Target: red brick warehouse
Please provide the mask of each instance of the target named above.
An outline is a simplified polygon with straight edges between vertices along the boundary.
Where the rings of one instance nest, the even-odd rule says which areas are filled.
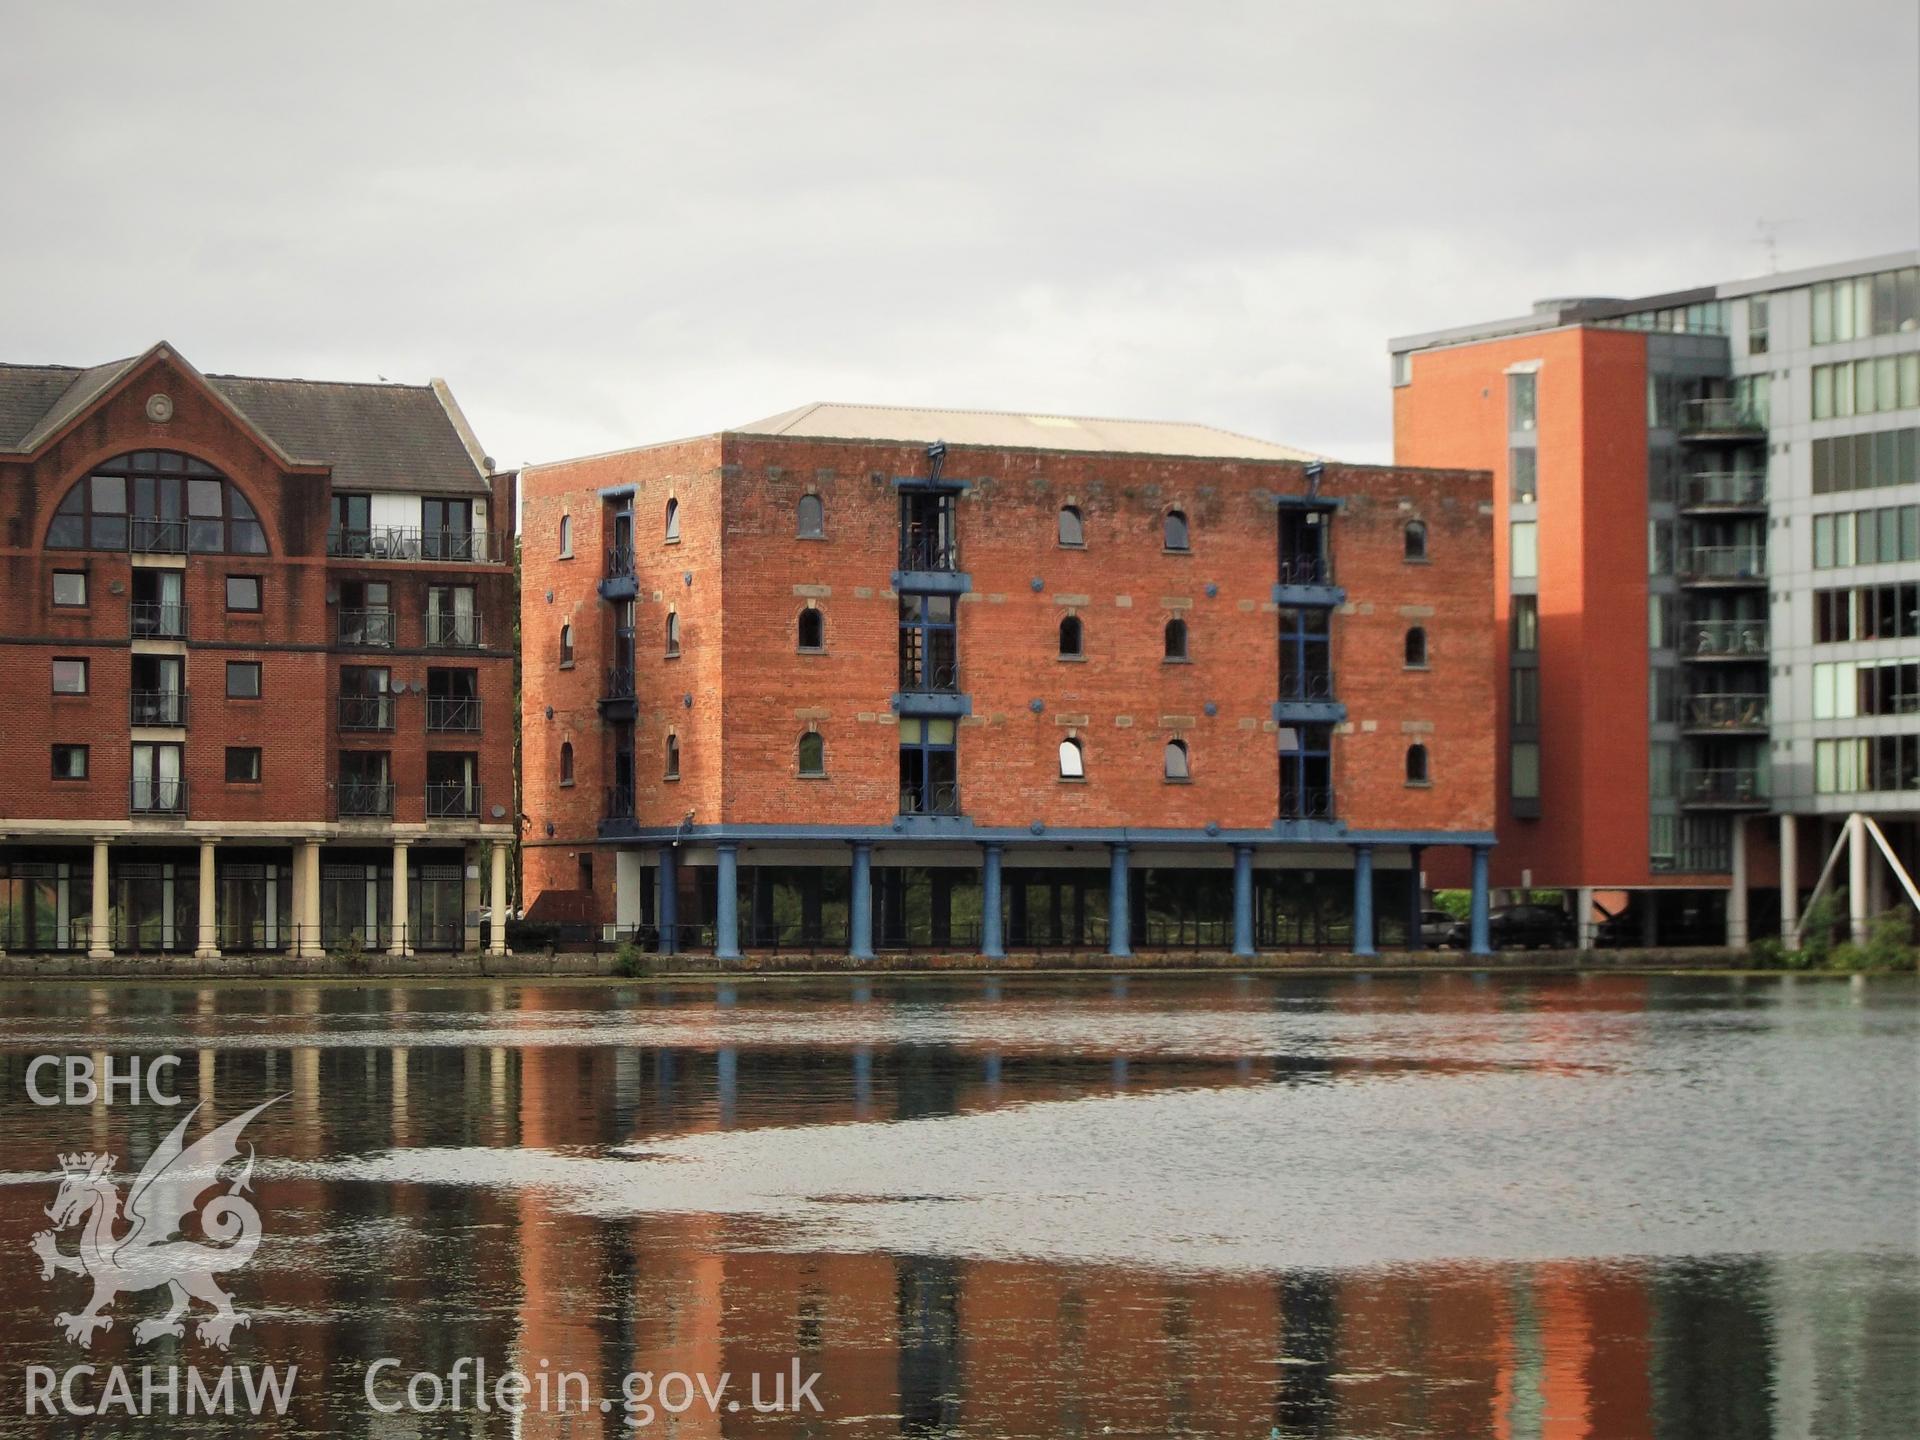
[[[1208,426],[816,405],[735,431],[528,469],[523,476],[524,874],[531,915],[594,920],[669,946],[848,948],[1067,948],[1328,946],[1370,953],[1377,940],[1405,942],[1423,847],[1469,846],[1482,898],[1493,819],[1492,506],[1485,472],[1340,465]]]
[[[515,477],[492,473],[446,387],[205,376],[162,344],[136,358],[94,367],[0,365],[0,500],[6,519],[0,634],[8,702],[0,711],[0,942],[14,951],[287,951],[309,955],[350,943],[393,951],[476,948],[488,878],[494,917],[504,917],[506,864],[513,839],[513,578],[508,540]],[[504,922],[497,918],[488,941],[504,950]]]

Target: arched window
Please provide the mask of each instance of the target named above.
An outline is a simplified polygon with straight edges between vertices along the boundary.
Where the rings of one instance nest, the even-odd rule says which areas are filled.
[[[824,739],[818,732],[807,732],[799,738],[797,754],[799,775],[807,777],[824,776]]]
[[[677,657],[680,653],[681,640],[679,619],[677,612],[669,611],[666,618],[665,637],[665,654],[668,658]]]
[[[1404,558],[1409,561],[1423,561],[1428,558],[1427,539],[1427,528],[1422,520],[1407,521],[1404,532]]]
[[[1190,779],[1189,755],[1188,748],[1183,740],[1174,739],[1167,742],[1164,752],[1164,776],[1167,781],[1183,782]]]
[[[213,467],[184,454],[165,450],[125,454],[100,464],[68,490],[48,528],[46,546],[53,549],[101,549],[153,553],[218,553],[267,555],[265,532],[253,507],[236,487]]]
[[[666,503],[664,515],[664,539],[668,542],[677,542],[680,538],[680,525],[679,508],[677,498],[670,498]]]
[[[1084,548],[1085,544],[1084,520],[1081,510],[1075,506],[1069,505],[1061,508],[1058,515],[1058,543],[1063,547]]]
[[[1428,750],[1423,744],[1414,744],[1408,747],[1406,754],[1406,783],[1410,785],[1425,785],[1430,783]]]
[[[680,750],[677,735],[670,732],[665,736],[664,761],[664,778],[670,780],[678,780],[680,776]]]
[[[1084,752],[1078,739],[1069,738],[1061,741],[1059,747],[1059,771],[1061,779],[1078,780],[1085,778]]]
[[[1423,627],[1416,626],[1408,629],[1405,636],[1404,649],[1405,665],[1409,668],[1426,668],[1428,661],[1427,635]]]
[[[1067,616],[1060,621],[1058,634],[1060,658],[1083,658],[1083,626],[1079,617]]]
[[[559,783],[565,787],[574,784],[574,751],[571,741],[562,743],[560,754],[560,774]]]
[[[564,666],[573,664],[575,660],[572,629],[570,623],[563,623],[560,630],[559,649],[559,663]]]
[[[1188,659],[1188,634],[1186,622],[1182,619],[1177,617],[1168,620],[1164,628],[1164,659],[1172,661],[1183,661]]]
[[[824,613],[814,607],[808,607],[801,610],[798,615],[797,634],[798,649],[802,651],[824,651]]]
[[[800,497],[797,507],[797,535],[801,538],[824,538],[824,505],[819,495],[807,494]]]
[[[564,515],[560,518],[559,527],[559,558],[572,558],[571,522],[570,515]]]
[[[1183,511],[1175,509],[1166,512],[1163,525],[1164,548],[1169,551],[1188,551],[1190,547],[1190,537],[1187,517]]]

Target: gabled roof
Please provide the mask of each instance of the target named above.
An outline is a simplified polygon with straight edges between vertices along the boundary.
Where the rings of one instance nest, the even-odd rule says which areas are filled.
[[[1325,458],[1311,452],[1203,424],[968,410],[934,409],[818,402],[731,429],[731,433],[926,443],[938,441],[964,445],[1233,459],[1305,461]]]
[[[157,346],[143,355],[83,369],[68,366],[0,364],[0,453],[33,454],[155,352],[167,348],[169,358],[201,380],[248,427],[291,464],[330,468],[335,487],[419,493],[484,494],[487,488],[483,464],[464,417],[441,381],[421,386],[199,374],[169,347]]]

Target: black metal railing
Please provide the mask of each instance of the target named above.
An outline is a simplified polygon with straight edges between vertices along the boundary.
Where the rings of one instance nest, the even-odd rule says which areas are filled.
[[[132,517],[128,530],[129,550],[134,553],[150,553],[185,554],[188,549],[189,525],[186,519]]]
[[[331,558],[459,563],[483,563],[503,559],[509,553],[488,531],[472,529],[427,530],[417,527],[334,528],[328,531],[327,552]]]
[[[483,643],[483,630],[480,616],[476,614],[445,614],[429,613],[426,622],[426,644],[429,648],[452,649],[467,649],[480,648]]]
[[[336,791],[337,813],[342,818],[390,817],[393,812],[394,786],[390,783],[350,779],[339,781]]]
[[[960,815],[960,795],[958,782],[938,782],[924,788],[902,788],[900,792],[900,814]]]
[[[1280,799],[1280,814],[1282,819],[1328,819],[1334,815],[1334,793],[1331,787],[1283,787]]]
[[[428,695],[427,700],[426,729],[436,732],[478,732],[481,727],[481,700],[476,696],[444,696]]]
[[[961,688],[958,663],[952,662],[943,664],[917,663],[903,658],[900,669],[900,684],[902,691],[917,693],[957,693]]]
[[[1770,696],[1763,694],[1706,693],[1688,696],[1683,715],[1683,727],[1694,730],[1735,731],[1763,730],[1768,726]]]
[[[1708,620],[1690,622],[1683,626],[1680,645],[1682,658],[1711,659],[1766,659],[1769,649],[1769,623],[1764,620]]]
[[[902,537],[899,554],[900,569],[907,571],[932,572],[950,572],[959,570],[958,544],[956,539],[927,533],[910,533]]]
[[[630,785],[612,785],[604,788],[604,817],[608,819],[632,819],[634,815],[634,788]]]
[[[1729,806],[1764,805],[1768,802],[1768,772],[1763,766],[1688,769],[1682,773],[1681,800],[1686,805]]]
[[[147,638],[184,639],[187,633],[188,609],[184,603],[134,601],[129,604],[130,636],[136,639]]]
[[[395,642],[395,627],[393,611],[383,608],[342,609],[338,615],[337,632],[339,643],[375,648],[391,648]]]
[[[629,543],[622,543],[608,546],[605,579],[629,578],[634,575],[635,554],[633,546]]]
[[[158,726],[177,727],[186,725],[187,693],[185,689],[172,690],[136,690],[130,692],[130,724],[138,726]]]
[[[394,727],[394,697],[390,694],[364,695],[343,694],[338,697],[339,713],[339,728],[343,731],[391,731]]]
[[[1764,581],[1767,575],[1767,557],[1765,545],[1736,544],[1732,545],[1706,545],[1687,547],[1679,553],[1677,569],[1682,579],[1712,581]]]
[[[1331,701],[1335,694],[1335,676],[1331,670],[1283,673],[1280,678],[1280,691],[1278,697],[1281,701],[1302,702]]]
[[[603,698],[609,700],[625,700],[635,698],[635,672],[629,667],[608,667],[605,672]]]
[[[1281,559],[1279,570],[1279,583],[1286,585],[1327,585],[1332,583],[1332,565],[1330,556],[1304,553]]]
[[[135,815],[146,814],[184,815],[187,811],[187,781],[177,778],[136,778],[130,783],[130,812]]]
[[[1763,473],[1744,471],[1702,471],[1687,476],[1683,494],[1683,507],[1690,509],[1763,509],[1767,502],[1767,476]]]
[[[425,788],[426,815],[428,819],[477,818],[481,812],[481,788],[479,784],[460,781],[428,781]]]

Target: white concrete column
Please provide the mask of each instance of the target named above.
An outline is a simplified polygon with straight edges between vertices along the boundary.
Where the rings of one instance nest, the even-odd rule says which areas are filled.
[[[393,843],[392,876],[390,910],[392,933],[388,954],[397,957],[407,956],[412,950],[410,936],[408,852],[409,840],[396,838]]]
[[[1576,922],[1577,946],[1582,951],[1594,949],[1595,927],[1593,921],[1593,887],[1581,887],[1576,890]]]
[[[200,844],[198,892],[198,943],[194,956],[201,959],[215,959],[220,957],[217,922],[216,843],[212,838],[203,838]]]
[[[1864,813],[1861,817],[1862,843],[1868,854],[1868,876],[1867,899],[1869,928],[1873,920],[1888,909],[1888,882],[1889,870],[1872,836],[1866,829],[1866,818]]]
[[[641,892],[643,877],[640,850],[623,848],[615,852],[616,933],[624,938],[638,929],[642,921]]]
[[[320,957],[325,953],[321,938],[320,856],[321,842],[315,838],[301,842],[298,867],[304,874],[300,906],[300,933],[298,954],[308,957]]]
[[[1849,816],[1849,884],[1848,888],[1850,931],[1850,938],[1855,945],[1865,944],[1868,933],[1868,897],[1869,841],[1862,816],[1857,812]]]
[[[507,874],[507,844],[503,841],[496,841],[492,844],[488,954],[504,956],[507,952],[506,931],[506,913],[508,901]]]
[[[103,838],[95,838],[93,849],[90,943],[88,953],[90,958],[98,959],[111,958],[112,954],[109,913],[110,909],[110,842]]]
[[[1796,816],[1784,812],[1779,818],[1780,894],[1781,940],[1790,948],[1795,948],[1794,935],[1799,919]]]
[[[1749,939],[1746,817],[1735,815],[1731,825],[1731,881],[1726,904],[1726,943],[1729,949],[1745,949]]]

